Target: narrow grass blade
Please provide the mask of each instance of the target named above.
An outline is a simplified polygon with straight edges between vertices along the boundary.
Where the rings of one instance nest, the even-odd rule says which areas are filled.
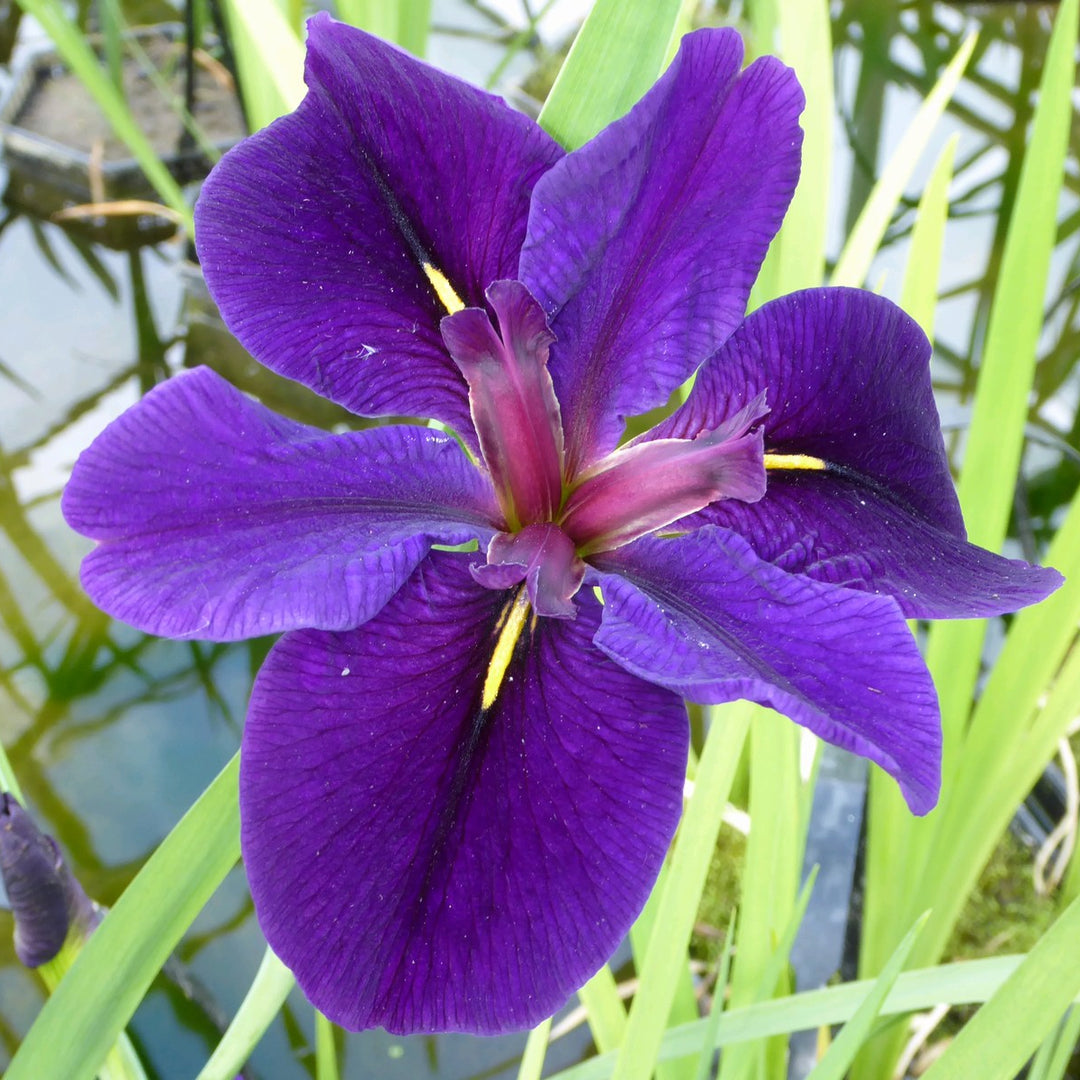
[[[1058,10],[1047,53],[1029,142],[1026,150],[992,306],[958,490],[970,540],[997,552],[1005,535],[1023,443],[1050,262],[1054,248],[1057,214],[1071,121],[1078,11],[1076,0],[1063,0]],[[981,620],[935,624],[928,642],[927,659],[937,679],[944,723],[948,732],[962,730],[976,683],[985,628]],[[957,762],[946,760],[946,780]]]
[[[754,706],[751,737],[749,810],[751,823],[742,878],[740,906],[745,915],[741,921],[732,988],[732,1007],[742,1006],[757,999],[761,979],[775,951],[777,937],[789,922],[794,908],[802,863],[800,810],[799,729],[773,711]],[[775,981],[768,994],[775,993]]]
[[[680,13],[681,0],[655,0],[648,4],[633,4],[620,0],[597,0],[577,35],[538,120],[542,127],[567,149],[579,147],[610,122],[626,113],[655,81],[662,70],[668,44]]]
[[[825,268],[826,227],[828,216],[830,179],[833,156],[834,94],[831,28],[828,0],[798,0],[780,6],[780,30],[781,56],[795,71],[806,95],[806,108],[801,119],[804,135],[802,166],[798,185],[787,213],[779,239],[777,295],[823,284]]]
[[[773,239],[747,305],[752,310],[777,297],[802,288],[823,284],[832,148],[834,104],[831,31],[828,6],[823,0],[805,0],[777,5],[777,0],[755,0],[750,9],[756,54],[772,53],[779,37],[781,58],[795,69],[805,93],[807,105],[800,121],[804,131],[800,180],[778,235]]]
[[[790,954],[810,900],[817,877],[818,867],[814,866],[793,905],[788,922],[766,963],[757,986],[754,1000],[760,1002],[773,998],[789,966]],[[781,1075],[786,1059],[786,1047],[780,1039],[773,1051],[764,1039],[753,1043],[744,1041],[727,1052],[722,1060],[720,1075],[722,1080],[750,1075],[759,1074],[768,1076]],[[725,1029],[721,1019],[720,1032]]]
[[[340,1074],[338,1066],[334,1024],[320,1012],[316,1010],[315,1015],[316,1073],[316,1080],[340,1080]]]
[[[733,911],[729,920],[712,995],[712,1007],[706,1020],[695,1080],[708,1080],[712,1074],[712,1067],[720,1021],[725,1007],[725,999],[729,982],[734,940],[736,928],[736,912]]]
[[[720,1022],[716,1042],[718,1048],[803,1030],[812,1030],[850,1021],[874,987],[874,980],[860,980],[725,1011]],[[901,973],[880,1010],[881,1017],[900,1015],[933,1007],[938,1004],[967,1005],[988,1002],[1025,961],[1024,956],[1007,956],[968,961]],[[707,1018],[667,1030],[660,1045],[660,1061],[700,1051],[704,1034],[711,1020]],[[605,1080],[612,1075],[616,1054],[604,1054],[559,1072],[547,1080]]]
[[[679,13],[674,23],[662,67],[666,68],[677,53],[682,37],[693,29],[693,22],[698,6],[698,0],[682,0]]]
[[[336,0],[337,13],[342,20],[389,41],[397,41],[399,25],[398,3],[393,0]]]
[[[551,1018],[541,1023],[529,1033],[519,1069],[517,1080],[539,1080],[542,1074],[551,1027]]]
[[[426,55],[431,18],[431,0],[399,0],[399,21],[398,44],[420,58]]]
[[[660,907],[670,870],[671,856],[669,852],[646,905],[631,927],[630,936],[636,972],[643,973]],[[666,1024],[668,1027],[698,1019],[698,1010],[694,984],[688,965],[683,965],[679,971]],[[689,1059],[658,1064],[653,1080],[692,1080],[693,1062]],[[698,763],[691,746],[686,774],[691,781],[696,778]]]
[[[869,1036],[889,993],[895,984],[928,916],[924,914],[909,931],[882,970],[869,993],[832,1043],[824,1057],[811,1073],[809,1080],[843,1080],[859,1049]]]
[[[947,67],[913,119],[876,184],[846,243],[834,269],[831,285],[863,286],[878,247],[917,162],[962,77],[975,45],[975,35],[970,35]]]
[[[40,23],[64,60],[95,99],[117,135],[127,146],[163,202],[176,213],[190,234],[192,230],[191,211],[180,187],[163,164],[146,136],[136,122],[126,101],[100,64],[97,57],[78,28],[67,16],[59,0],[20,0],[20,6]]]
[[[1052,1038],[1048,1038],[1044,1045],[1052,1048],[1042,1068],[1042,1074],[1038,1080],[1063,1080],[1080,1037],[1080,1009],[1074,1005],[1059,1025]],[[1032,1072],[1029,1076],[1029,1080],[1037,1080],[1033,1066]]]
[[[949,188],[953,174],[953,166],[959,135],[954,133],[946,143],[936,163],[920,199],[911,237],[911,245],[905,269],[900,305],[921,327],[932,341],[945,231],[949,202]]]
[[[616,1049],[622,1040],[626,1025],[626,1011],[619,996],[614,976],[608,966],[604,965],[578,992],[579,1001],[586,1010],[589,1027],[598,1050],[602,1053]]]
[[[924,1075],[924,1080],[1011,1080],[1048,1034],[1080,991],[1080,899],[1072,903],[1031,951],[1002,987],[960,1031],[950,1048]]]
[[[337,0],[336,6],[339,17],[344,21],[401,46],[418,56],[425,56],[431,13],[431,0]]]
[[[295,983],[295,978],[271,950],[267,948],[253,982],[218,1045],[195,1080],[234,1080],[256,1045],[279,1013]]]
[[[225,0],[236,54],[247,117],[252,130],[258,130],[296,107],[304,95],[303,70],[303,47],[284,13],[276,4],[268,4],[263,0]]]
[[[778,45],[780,15],[778,7],[781,0],[751,0],[749,14],[754,56],[775,55]]]
[[[66,977],[46,1003],[9,1066],[4,1080],[41,1080],[45,1077],[63,1077],[67,1080],[90,1080],[145,994],[150,983],[189,926],[239,857],[238,755],[232,759],[154,853],[91,938]]]
[[[647,1080],[652,1074],[680,973],[686,967],[689,939],[728,797],[750,721],[752,706],[740,703],[710,710],[711,724],[695,777],[695,792],[687,807],[676,838],[667,880],[660,899],[655,923],[636,994],[630,1012],[625,1038],[619,1048],[615,1076],[622,1080]]]

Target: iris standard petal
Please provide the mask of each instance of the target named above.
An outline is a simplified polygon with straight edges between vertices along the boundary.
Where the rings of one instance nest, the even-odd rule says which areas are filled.
[[[785,572],[759,559],[743,539],[731,532],[708,526],[680,539],[647,538],[593,560],[604,598],[603,621],[595,640],[598,647],[630,671],[701,703],[719,703],[743,697],[774,708],[832,743],[870,759],[895,777],[913,813],[924,814],[935,805],[940,781],[941,734],[936,695],[928,672],[895,600],[825,584]]]
[[[319,14],[309,22],[306,79],[310,90],[297,110],[231,150],[208,178],[196,207],[198,248],[208,285],[230,329],[260,362],[363,415],[403,414],[439,418],[471,438],[466,385],[442,345],[438,322],[447,312],[422,264],[430,261],[465,304],[482,305],[485,287],[498,278],[515,277],[532,185],[563,153],[539,127],[496,97],[461,82],[356,29]]]
[[[591,646],[600,610],[593,596],[581,597],[576,621],[543,619],[526,628],[494,704],[485,715],[478,707],[500,615],[513,593],[494,593],[471,580],[468,556],[433,553],[389,604],[366,626],[344,634],[300,631],[285,635],[272,651],[256,681],[242,746],[241,811],[244,858],[260,923],[272,948],[292,970],[314,1006],[348,1029],[381,1025],[395,1032],[451,1030],[491,1033],[527,1028],[549,1015],[608,958],[648,895],[679,816],[688,735],[685,710],[677,696],[628,674]]]
[[[376,613],[406,579],[434,541],[450,544],[489,539],[499,518],[490,484],[450,437],[415,426],[393,426],[336,436],[283,418],[242,395],[209,369],[201,368],[169,379],[116,421],[79,457],[61,503],[69,525],[100,544],[83,562],[82,581],[91,598],[108,613],[146,631],[166,636],[232,640],[304,626],[337,629],[354,627]]]
[[[789,572],[804,574],[820,581],[894,596],[907,618],[980,618],[1011,612],[1042,600],[1062,584],[1058,571],[998,556],[961,539],[875,489],[847,476],[794,471],[770,473],[766,497],[753,505],[731,501],[717,502],[681,523],[688,527],[708,523],[730,528],[747,538],[759,556]]]
[[[554,166],[535,186],[519,276],[548,311],[557,339],[549,366],[562,409],[569,466],[573,472],[614,448],[623,431],[623,417],[658,406],[738,325],[764,254],[784,215],[798,177],[802,134],[797,122],[805,100],[793,73],[771,57],[758,60],[740,75],[743,45],[734,31],[702,31],[687,36],[668,70],[630,113]]]

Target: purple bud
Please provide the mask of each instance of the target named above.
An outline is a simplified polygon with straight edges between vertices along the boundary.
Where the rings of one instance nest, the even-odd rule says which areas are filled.
[[[68,870],[56,842],[40,830],[14,797],[8,793],[0,793],[0,870],[15,922],[14,944],[17,956],[26,967],[36,967],[53,959],[60,951],[73,925],[86,937],[100,920],[100,913]]]

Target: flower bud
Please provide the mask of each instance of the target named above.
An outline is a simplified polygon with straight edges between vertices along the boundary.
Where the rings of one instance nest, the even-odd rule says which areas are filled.
[[[85,940],[100,921],[100,912],[71,874],[55,840],[41,832],[11,793],[0,793],[0,870],[15,922],[14,943],[18,959],[28,967],[37,967],[55,958],[72,930]]]

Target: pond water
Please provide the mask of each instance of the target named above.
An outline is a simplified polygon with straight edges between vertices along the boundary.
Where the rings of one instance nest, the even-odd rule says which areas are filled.
[[[66,528],[57,500],[78,450],[148,388],[178,369],[206,363],[274,407],[325,426],[347,419],[339,411],[262,371],[219,328],[177,241],[118,252],[8,208],[0,215],[0,736],[37,819],[61,844],[89,895],[113,904],[139,867],[237,748],[248,690],[269,642],[221,645],[159,641],[105,618],[82,596],[76,573],[89,544]],[[959,163],[941,287],[944,296],[935,360],[944,416],[958,446],[1002,238],[997,209],[1013,197],[1031,90],[1038,73],[1053,5],[888,3],[834,3],[838,116],[831,238],[835,255],[875,173],[970,24],[983,27],[977,57],[910,191],[915,199],[947,134],[960,132]],[[204,911],[129,1029],[153,1078],[188,1080],[197,1073],[247,989],[264,949],[239,867]],[[1070,181],[1039,368],[1038,395],[1013,533],[1015,547],[1033,558],[1077,483],[1080,440],[1076,411],[1078,175],[1075,126]],[[494,1077],[514,1075],[522,1038],[399,1038],[374,1031],[346,1039],[345,1077]],[[484,39],[497,27],[480,5],[436,0],[432,59],[481,82],[500,60],[504,45]],[[251,1060],[250,1076],[286,1080],[314,1075],[311,1010],[296,993]],[[41,985],[13,957],[9,917],[0,912],[0,1066],[4,1066],[43,1001]],[[870,280],[897,297],[912,213],[909,205],[895,224]],[[557,4],[541,27],[548,47],[571,30],[576,4]],[[550,1064],[564,1064],[588,1051],[588,1036],[580,1029],[552,1047]],[[527,50],[509,66],[499,86],[506,89],[525,75],[536,56]],[[507,0],[495,9],[518,26],[524,16],[517,0]]]

